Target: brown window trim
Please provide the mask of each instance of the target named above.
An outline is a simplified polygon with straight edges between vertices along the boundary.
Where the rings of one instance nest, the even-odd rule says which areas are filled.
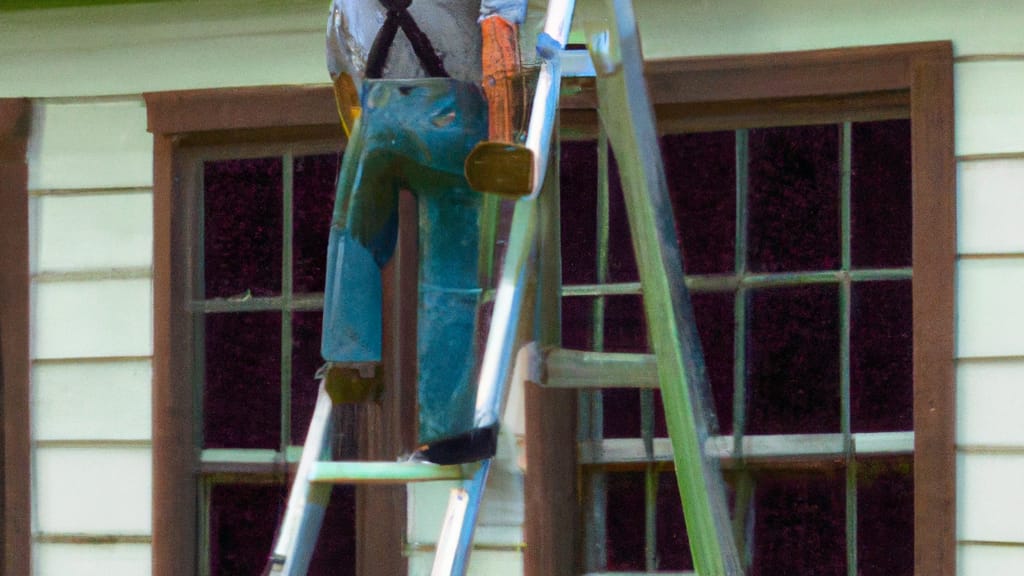
[[[956,575],[956,508],[954,314],[956,164],[954,155],[952,45],[948,41],[883,46],[735,56],[687,58],[647,62],[646,71],[650,92],[662,130],[691,131],[910,116],[912,127],[914,403],[915,441],[915,573],[930,576]],[[567,429],[562,435],[527,435],[530,470],[544,470],[543,475],[527,475],[525,567],[530,575],[569,574],[581,566],[573,539],[563,537],[579,527],[579,504],[576,498],[529,497],[531,493],[575,494],[576,468],[567,454],[574,454],[575,432]],[[571,135],[594,132],[594,96],[584,81],[571,99],[564,102],[563,131]],[[527,396],[533,430],[565,428],[564,408],[543,399],[558,392],[543,390]]]
[[[330,86],[276,86],[266,87],[182,91],[145,94],[149,128],[154,136],[154,350],[153,373],[153,575],[162,576],[194,574],[197,568],[198,496],[195,483],[200,462],[193,438],[193,402],[190,370],[191,348],[191,319],[184,306],[189,297],[190,265],[185,247],[190,243],[189,203],[181,167],[196,147],[223,145],[248,146],[259,143],[316,140],[345,141]],[[407,569],[403,551],[406,515],[405,492],[401,487],[358,487],[357,492],[357,569],[359,574],[402,575]],[[396,259],[385,272],[385,298],[395,303],[392,316],[385,322],[385,340],[391,344],[387,362],[403,371],[387,370],[402,382],[414,382],[415,334],[392,329],[399,322],[415,322],[415,298],[397,298],[416,293],[416,260],[401,255],[416,253],[414,228],[402,229]],[[390,459],[413,448],[414,427],[395,424],[415,421],[415,392],[390,385],[382,408],[360,412],[360,457]],[[401,208],[404,212],[415,208],[406,197]],[[404,216],[401,221],[413,224],[416,219]]]
[[[918,574],[952,576],[956,573],[955,426],[955,376],[953,363],[955,240],[955,167],[953,132],[952,46],[948,41],[885,46],[756,55],[675,59],[648,62],[647,75],[661,125],[689,131],[828,121],[910,116],[912,123],[914,227],[914,259],[915,566]],[[175,191],[174,153],[192,143],[289,137],[307,130],[336,130],[333,100],[328,87],[276,87],[146,94],[151,130],[154,134],[155,337],[154,382],[154,575],[159,576],[192,571],[195,554],[195,455],[191,440],[191,393],[184,363],[188,330],[177,303],[183,302],[180,254],[174,254],[174,209],[183,199]],[[546,472],[527,476],[526,548],[524,563],[529,574],[568,574],[578,567],[575,540],[564,535],[578,533],[575,460],[574,425],[563,417],[567,399],[554,390],[529,394],[531,428],[558,432],[528,437],[531,469]],[[563,129],[568,135],[593,131],[593,82],[573,79],[572,96],[563,96]],[[385,415],[376,421],[374,437],[403,438],[394,445],[408,443],[408,431],[386,430],[390,421]],[[394,519],[393,526],[405,526],[405,506],[393,506],[373,524],[379,527],[383,517]],[[360,539],[360,574],[368,565],[364,551],[388,550]],[[414,290],[415,274],[400,273],[398,293]],[[359,527],[368,527],[369,509],[360,496]]]
[[[0,268],[0,390],[2,397],[0,408],[0,507],[3,519],[0,523],[0,537],[4,556],[0,574],[30,574],[31,526],[29,395],[30,368],[29,329],[29,213],[27,148],[31,119],[31,102],[26,99],[0,99],[0,260],[3,264]]]

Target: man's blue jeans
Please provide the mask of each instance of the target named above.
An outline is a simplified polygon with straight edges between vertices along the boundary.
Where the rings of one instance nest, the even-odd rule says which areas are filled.
[[[339,175],[329,243],[321,354],[328,363],[380,362],[382,309],[381,268],[391,259],[397,238],[399,190],[411,190],[418,200],[419,254],[418,354],[419,442],[426,443],[456,435],[472,428],[475,403],[475,317],[481,292],[478,277],[480,194],[470,189],[463,174],[463,161],[476,143],[487,137],[487,106],[479,86],[442,77],[410,80],[364,80],[361,94],[362,116],[353,129]]]

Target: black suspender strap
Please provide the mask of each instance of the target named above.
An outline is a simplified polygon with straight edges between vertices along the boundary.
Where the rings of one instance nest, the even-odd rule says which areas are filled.
[[[366,78],[380,78],[398,29],[401,28],[411,45],[425,71],[432,77],[449,77],[440,58],[435,51],[430,41],[415,22],[407,10],[412,0],[379,0],[387,10],[385,22],[375,38],[367,59]]]

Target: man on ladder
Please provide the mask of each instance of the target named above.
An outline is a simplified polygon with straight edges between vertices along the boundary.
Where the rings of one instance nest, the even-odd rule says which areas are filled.
[[[497,423],[475,428],[477,354],[475,350],[477,311],[481,293],[478,270],[481,197],[465,181],[463,161],[476,144],[486,139],[510,141],[511,133],[506,78],[519,72],[518,28],[525,18],[527,0],[333,0],[328,21],[327,60],[342,122],[349,139],[339,176],[329,241],[321,353],[326,363],[318,374],[332,404],[379,401],[383,391],[381,270],[393,256],[398,228],[398,197],[403,188],[417,195],[420,260],[417,335],[420,458],[440,464],[461,463],[490,458],[497,448]],[[271,574],[305,574],[329,495],[329,487],[296,482],[267,572]],[[329,417],[317,428],[316,413],[304,451],[320,453],[329,443]]]
[[[328,28],[327,63],[335,86],[342,118],[351,135],[339,177],[330,238],[321,354],[327,363],[321,373],[334,402],[360,402],[378,399],[382,391],[380,270],[392,256],[397,230],[397,207],[400,188],[413,191],[419,202],[420,277],[418,330],[420,442],[427,445],[445,440],[462,443],[425,451],[427,459],[449,462],[479,459],[493,454],[493,433],[473,434],[475,317],[480,293],[477,270],[481,197],[465,182],[463,162],[476,143],[488,137],[488,101],[495,112],[508,100],[489,88],[504,86],[499,77],[518,71],[517,27],[524,19],[527,0],[334,0]],[[508,139],[511,135],[501,113],[492,116],[490,139]],[[470,438],[485,441],[483,447],[464,444]]]

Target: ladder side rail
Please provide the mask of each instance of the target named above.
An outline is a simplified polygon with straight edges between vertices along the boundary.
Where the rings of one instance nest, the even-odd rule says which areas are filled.
[[[532,107],[525,145],[533,154],[532,187],[529,199],[535,199],[540,193],[544,183],[560,93],[561,75],[560,51],[564,48],[567,42],[575,8],[575,0],[549,0],[543,31],[537,45],[537,51],[542,60],[540,73]]]
[[[594,36],[588,29],[588,42],[597,72],[600,117],[618,153],[628,216],[644,295],[644,306],[656,358],[685,520],[697,572],[705,576],[731,576],[744,574],[733,536],[719,463],[704,448],[711,429],[710,396],[675,232],[675,226],[652,110],[643,73],[643,63],[633,7],[630,1],[606,0],[608,21],[595,23],[599,28]]]
[[[548,37],[545,48],[538,42],[538,50],[543,60],[527,133],[526,146],[532,154],[534,165],[533,175],[534,183],[531,195],[517,202],[513,216],[502,274],[499,280],[490,329],[484,353],[478,382],[475,421],[475,426],[487,426],[498,421],[504,396],[504,388],[515,353],[514,341],[521,304],[521,286],[525,278],[527,258],[534,247],[537,223],[535,200],[544,186],[554,132],[561,78],[559,52],[567,41],[575,4],[575,0],[550,0],[543,34]],[[522,240],[527,240],[531,243],[527,246]]]
[[[330,496],[331,484],[312,484],[309,477],[317,464],[330,449],[334,426],[332,417],[333,405],[322,380],[319,385],[317,400],[294,481],[290,491],[285,515],[268,565],[267,574],[274,576],[305,575],[310,562]]]

